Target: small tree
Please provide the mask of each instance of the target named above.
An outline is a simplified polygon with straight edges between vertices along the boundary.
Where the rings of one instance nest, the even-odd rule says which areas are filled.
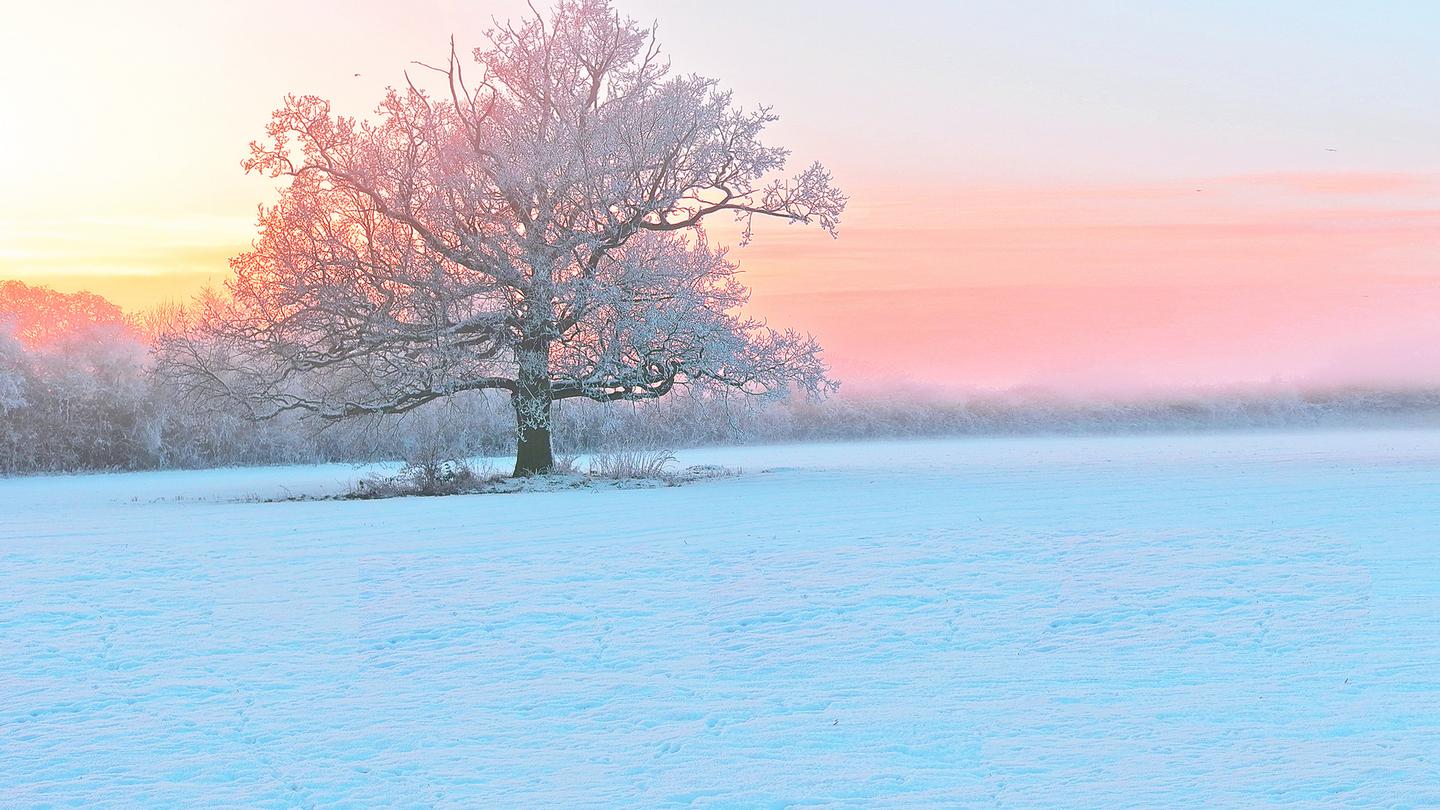
[[[0,321],[6,321],[16,337],[29,348],[47,347],[107,331],[116,335],[131,336],[133,325],[128,321],[119,307],[103,297],[87,292],[62,293],[45,286],[30,286],[18,280],[0,281]]]
[[[257,419],[297,409],[329,419],[407,411],[456,392],[491,389],[509,392],[518,426],[517,476],[551,469],[550,416],[553,401],[577,397],[603,401],[656,399],[679,387],[714,387],[776,397],[796,387],[812,394],[833,388],[815,340],[737,315],[748,296],[725,252],[707,240],[703,222],[725,211],[742,221],[745,242],[755,216],[817,224],[833,235],[846,200],[819,163],[789,178],[776,178],[789,153],[759,140],[775,117],[767,106],[745,111],[707,77],[672,75],[650,31],[618,15],[607,0],[561,0],[550,14],[495,28],[467,76],[453,43],[445,66],[423,66],[441,77],[444,91],[432,95],[411,82],[387,93],[373,122],[333,116],[329,102],[312,96],[288,97],[243,165],[287,182],[275,207],[262,208],[253,249],[234,259],[227,294],[202,298],[192,332],[164,342],[162,360],[198,393],[241,401]]]

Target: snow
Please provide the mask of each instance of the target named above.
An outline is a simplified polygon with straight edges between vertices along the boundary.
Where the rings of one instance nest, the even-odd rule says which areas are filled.
[[[1440,431],[1353,432],[995,439],[731,448],[681,452],[680,463],[740,466],[746,474],[674,488],[589,490],[370,501],[256,502],[255,497],[336,491],[366,472],[342,465],[0,480],[0,804],[7,806],[367,807],[382,806],[1004,807],[1437,806],[1440,790]]]

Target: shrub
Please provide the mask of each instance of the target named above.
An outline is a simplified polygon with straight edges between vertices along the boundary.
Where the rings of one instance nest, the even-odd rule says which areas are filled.
[[[666,468],[676,460],[674,454],[668,450],[621,449],[598,452],[590,458],[589,473],[591,477],[616,480],[631,479],[664,479],[667,474]]]

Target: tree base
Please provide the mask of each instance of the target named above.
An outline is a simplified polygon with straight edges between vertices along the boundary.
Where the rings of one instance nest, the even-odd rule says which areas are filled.
[[[514,477],[524,477],[551,473],[554,468],[554,459],[551,443],[551,437],[548,429],[533,429],[522,432],[517,448],[517,455]]]

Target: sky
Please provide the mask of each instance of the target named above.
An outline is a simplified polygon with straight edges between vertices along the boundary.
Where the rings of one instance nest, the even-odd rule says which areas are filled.
[[[1440,4],[1414,2],[1001,2],[672,2],[619,0],[622,12],[657,23],[675,67],[717,77],[743,102],[772,104],[781,116],[771,140],[793,148],[796,163],[823,160],[853,199],[838,236],[775,224],[736,253],[760,316],[818,335],[837,374],[853,391],[904,386],[938,391],[1030,387],[1076,392],[1258,385],[1427,385],[1440,383],[1440,88]],[[284,94],[301,91],[331,98],[340,110],[364,115],[413,60],[440,58],[452,33],[463,48],[480,45],[492,17],[517,17],[526,7],[510,0],[195,3],[7,2],[0,56],[0,277],[100,293],[132,310],[187,296],[226,274],[226,261],[253,239],[255,205],[273,198],[273,181],[243,174],[239,163]]]

